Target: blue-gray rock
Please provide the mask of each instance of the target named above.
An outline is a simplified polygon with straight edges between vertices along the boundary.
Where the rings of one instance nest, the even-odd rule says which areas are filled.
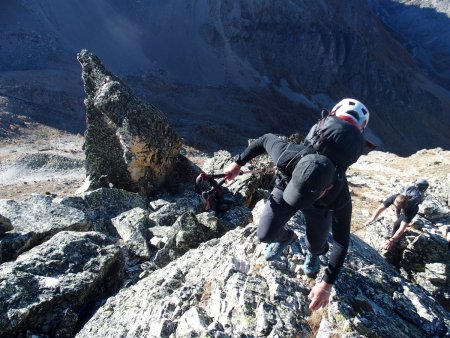
[[[164,199],[160,199],[150,202],[150,206],[157,210],[150,213],[149,218],[158,226],[169,226],[173,225],[177,218],[185,213],[190,211],[196,214],[201,212],[204,210],[205,204],[200,195],[188,190],[184,192],[184,193],[173,198]]]
[[[220,237],[201,244],[163,267],[153,272],[128,289],[121,290],[118,294],[107,301],[78,333],[77,337],[106,336],[119,336],[138,337],[144,335],[155,337],[173,335],[231,337],[241,336],[294,337],[310,336],[313,332],[307,298],[311,285],[320,280],[325,264],[321,264],[320,272],[316,281],[307,278],[299,268],[305,259],[298,248],[304,246],[304,240],[288,249],[277,261],[265,262],[264,255],[266,245],[259,242],[256,237],[256,227],[251,224],[244,228],[237,228]],[[372,248],[354,236],[347,261],[332,294],[330,305],[315,319],[319,329],[316,333],[319,337],[340,336],[380,336],[411,337],[442,336],[450,327],[450,316],[439,304],[424,291],[404,278]],[[305,236],[304,219],[299,212],[289,223],[301,239]],[[257,205],[254,210],[254,221],[258,222],[261,207]]]
[[[9,261],[13,260],[22,252],[36,245],[34,239],[35,238],[34,233],[30,232],[23,232],[19,233],[13,232],[9,232],[0,238],[0,257],[1,255],[0,263]]]
[[[217,235],[215,232],[199,222],[194,213],[190,212],[186,212],[179,217],[173,226],[176,230],[175,234],[167,240],[163,248],[158,251],[153,259],[153,261],[157,266],[162,267],[186,253],[190,249],[196,248],[200,244]]]

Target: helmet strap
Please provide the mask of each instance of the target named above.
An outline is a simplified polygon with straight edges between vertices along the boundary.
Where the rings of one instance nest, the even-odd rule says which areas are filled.
[[[364,130],[367,125],[367,121],[366,119],[363,123],[362,127],[360,128],[362,132]]]
[[[327,117],[332,115],[333,114],[326,109],[322,109],[321,112],[321,118],[323,119]]]

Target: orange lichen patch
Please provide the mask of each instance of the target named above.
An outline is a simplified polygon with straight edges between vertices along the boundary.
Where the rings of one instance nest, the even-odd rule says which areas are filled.
[[[252,269],[252,274],[256,275],[260,274],[261,270],[265,267],[264,266],[263,264],[255,264]]]
[[[321,309],[313,312],[312,313],[310,317],[308,317],[307,322],[310,328],[311,332],[311,337],[315,337],[317,334],[319,330],[322,320],[326,315],[325,309]]]
[[[133,182],[137,182],[142,179],[152,179],[156,185],[162,184],[165,178],[167,170],[169,169],[172,164],[170,160],[169,152],[164,153],[160,150],[152,149],[148,143],[136,141],[131,144],[130,149],[133,159],[128,165],[128,171]]]
[[[131,144],[130,150],[133,155],[133,159],[128,165],[128,170],[130,174],[132,181],[136,182],[140,180],[141,178],[145,177],[147,172],[152,166],[151,164],[153,155],[147,144],[140,142],[135,142]]]

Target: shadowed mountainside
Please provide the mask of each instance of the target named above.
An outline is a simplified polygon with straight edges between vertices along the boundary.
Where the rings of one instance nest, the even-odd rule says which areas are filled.
[[[26,115],[39,122],[73,132],[84,132],[83,93],[76,53],[85,47],[98,55],[112,72],[121,75],[137,95],[161,108],[176,129],[190,144],[207,151],[225,148],[233,150],[242,147],[247,139],[269,131],[289,134],[295,131],[306,132],[317,118],[320,108],[331,108],[336,100],[349,96],[357,97],[367,104],[372,113],[368,135],[384,149],[405,155],[423,148],[443,147],[450,148],[447,132],[450,122],[445,110],[450,104],[448,82],[448,33],[448,10],[431,0],[425,9],[421,2],[385,1],[308,2],[232,1],[186,2],[130,1],[125,4],[117,0],[73,1],[56,3],[46,0],[35,2],[4,0],[0,5],[0,115],[0,119],[7,122],[10,115]],[[428,23],[432,20],[437,35],[434,44]],[[405,32],[411,21],[418,22],[412,35]],[[407,19],[397,20],[403,13],[408,13]]]

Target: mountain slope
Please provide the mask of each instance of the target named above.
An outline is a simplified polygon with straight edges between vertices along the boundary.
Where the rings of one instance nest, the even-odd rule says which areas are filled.
[[[129,1],[126,5],[117,0],[73,1],[57,3],[46,0],[35,2],[5,0],[0,5],[0,58],[0,95],[5,99],[0,110],[17,114],[22,113],[49,125],[72,131],[84,131],[83,96],[75,54],[85,48],[98,55],[112,72],[123,76],[138,95],[162,108],[179,132],[191,144],[209,151],[222,148],[239,149],[247,139],[269,131],[287,134],[295,131],[306,132],[318,116],[320,108],[330,108],[342,97],[354,96],[364,101],[372,112],[368,135],[382,148],[404,155],[420,149],[437,147],[450,148],[450,139],[445,135],[450,126],[450,119],[445,109],[450,103],[447,81],[449,67],[441,57],[447,55],[446,43],[430,43],[423,49],[432,52],[432,62],[411,53],[411,40],[420,46],[427,32],[424,24],[415,26],[417,34],[401,38],[412,20],[423,22],[431,9],[419,7],[414,1],[406,4],[383,1],[354,0],[345,2],[323,1],[318,2],[226,1],[190,2]],[[394,25],[399,14],[409,10],[409,21]],[[445,11],[440,15],[439,28],[448,25],[449,18]],[[438,40],[445,41],[446,31],[440,34]]]

